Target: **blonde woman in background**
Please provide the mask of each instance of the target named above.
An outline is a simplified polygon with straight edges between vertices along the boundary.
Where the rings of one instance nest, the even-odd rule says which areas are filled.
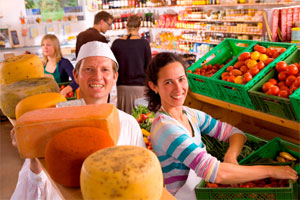
[[[68,59],[62,57],[62,55],[59,41],[57,37],[55,35],[51,34],[46,34],[42,39],[41,43],[43,55],[43,59],[44,69],[45,76],[49,75],[53,77],[56,81],[58,83],[68,82],[71,76],[72,81],[69,85],[62,89],[60,93],[65,96],[71,91],[75,91],[78,87],[77,83],[74,81],[73,72],[74,67]]]
[[[130,114],[134,106],[134,100],[144,96],[145,90],[144,84],[145,80],[145,69],[151,58],[151,51],[149,43],[146,39],[140,37],[139,35],[140,23],[141,25],[140,17],[136,15],[133,15],[128,18],[127,27],[128,34],[114,41],[111,48],[119,64],[119,75],[117,83],[118,108]]]

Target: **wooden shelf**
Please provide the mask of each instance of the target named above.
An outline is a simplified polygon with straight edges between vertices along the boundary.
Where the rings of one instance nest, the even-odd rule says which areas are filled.
[[[258,111],[250,109],[237,105],[226,102],[216,99],[202,95],[189,91],[189,95],[197,100],[211,104],[230,110],[246,115],[265,121],[282,126],[283,127],[291,129],[296,131],[300,131],[300,123],[298,122],[282,118],[272,115],[268,114]]]

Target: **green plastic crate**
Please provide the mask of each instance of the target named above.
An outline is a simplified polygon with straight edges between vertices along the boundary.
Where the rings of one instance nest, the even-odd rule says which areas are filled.
[[[212,56],[214,56],[210,61],[206,63],[206,65],[211,64],[213,65],[217,63],[221,65],[231,58],[238,56],[242,52],[246,51],[255,45],[255,42],[248,40],[243,40],[231,39],[227,38],[220,43],[220,44],[215,47],[187,69],[194,72],[198,68],[202,68],[202,64],[208,59]],[[196,74],[187,73],[189,84],[191,91],[200,94],[215,98],[218,98],[218,93],[215,92],[209,83],[210,79],[214,77],[215,75],[208,77]],[[224,68],[232,64],[233,59],[225,65]]]
[[[298,88],[289,98],[293,107],[295,113],[299,122],[300,122],[300,88]],[[293,55],[289,56],[286,60],[287,63],[288,61],[288,64],[297,62],[300,63],[300,49],[297,50],[299,51],[294,52]]]
[[[245,200],[262,199],[282,200],[291,199],[296,199],[298,195],[298,189],[297,182],[295,183],[291,180],[289,180],[289,187],[258,188],[206,188],[204,179],[196,186],[195,190],[197,199],[215,199],[222,200],[241,199]],[[300,148],[298,145],[286,142],[277,137],[276,137],[253,153],[246,158],[239,162],[239,164],[248,164],[257,160],[261,158],[270,158],[274,159],[280,151],[284,151],[288,152],[299,159],[300,153],[290,150],[290,147],[298,149]],[[283,163],[280,164],[283,165]]]
[[[298,116],[300,111],[296,112],[294,111],[296,111],[293,107],[292,102],[290,99],[266,94],[262,91],[262,87],[264,83],[265,83],[270,79],[275,77],[277,79],[278,72],[274,69],[271,69],[271,71],[257,83],[248,91],[250,97],[256,109],[264,112],[270,114],[296,121],[300,119],[296,117],[298,113]],[[294,51],[293,53],[284,60],[287,64],[291,64],[300,61],[300,51]],[[300,99],[300,95],[298,98]],[[298,108],[299,106],[300,104],[298,104]],[[297,95],[294,96],[297,97]]]
[[[266,94],[262,91],[262,87],[264,83],[265,83],[270,79],[276,77],[278,74],[275,69],[271,69],[271,71],[256,84],[248,91],[250,97],[256,109],[262,111],[262,112],[274,115],[284,118],[292,120],[297,120],[297,117],[295,112],[292,106],[291,102],[289,98],[285,98],[273,95],[270,95]]]
[[[77,94],[76,90],[72,92],[74,92],[74,97],[68,97],[67,100],[72,100],[77,99]],[[65,86],[70,84],[72,82],[61,82],[63,83],[58,83],[58,86],[61,87],[62,85],[66,85]]]
[[[282,47],[287,49],[285,51],[266,67],[263,69],[256,75],[247,83],[245,85],[233,83],[226,81],[221,80],[221,75],[227,68],[223,68],[218,71],[214,79],[211,79],[210,83],[216,92],[220,93],[221,100],[231,103],[235,104],[252,109],[256,109],[252,102],[249,96],[248,91],[256,83],[265,76],[265,75],[270,69],[275,67],[278,62],[285,59],[297,49],[297,47],[295,44],[287,43],[264,42],[263,42],[257,42],[255,43],[265,47]],[[237,63],[237,57],[235,57],[233,63]],[[252,47],[249,52],[253,52],[253,47]]]

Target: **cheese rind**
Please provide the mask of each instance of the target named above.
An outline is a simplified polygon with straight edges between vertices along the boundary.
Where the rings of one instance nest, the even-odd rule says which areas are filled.
[[[31,96],[37,94],[49,92],[54,92],[59,93],[59,88],[57,84],[54,79],[43,77],[41,78],[36,78],[28,79],[16,82],[6,85],[1,85],[0,88],[0,94],[1,98],[0,102],[0,106],[2,110],[5,115],[11,118],[16,118],[15,111],[17,104],[23,99],[29,96]]]
[[[25,98],[20,101],[19,102],[16,107],[16,119],[17,119],[23,114],[29,111],[45,108],[55,107],[56,105],[56,103],[60,102],[67,101],[67,100],[64,96],[59,93],[55,93],[53,92],[51,93],[45,93],[33,95]]]
[[[159,200],[161,197],[163,189],[163,177],[161,167],[158,159],[152,151],[138,146],[116,146],[103,149],[96,152],[87,157],[82,166],[80,178],[80,185],[84,200],[85,199],[127,200]]]
[[[115,144],[117,144],[120,132],[120,123],[117,109],[111,104],[100,104],[98,105],[95,104],[91,105],[68,107],[54,108],[47,108],[31,111],[24,114],[18,119],[16,121],[15,127],[17,144],[20,155],[24,158],[29,158],[44,157],[45,149],[46,145],[50,140],[53,137],[58,133],[66,129],[83,126],[100,128],[104,131],[109,133]]]
[[[37,55],[31,54],[26,54],[24,55],[14,56],[3,61],[2,65],[0,67],[0,82],[3,84],[8,84],[27,79],[35,78],[44,77],[44,72],[43,65],[41,60]]]
[[[108,133],[98,128],[92,127],[74,127],[76,128],[67,129],[59,133],[50,140],[47,144],[45,152],[45,159],[47,171],[50,175],[53,180],[62,185],[70,187],[80,187],[80,172],[83,161],[91,154],[103,148],[109,147],[114,145],[113,141]]]

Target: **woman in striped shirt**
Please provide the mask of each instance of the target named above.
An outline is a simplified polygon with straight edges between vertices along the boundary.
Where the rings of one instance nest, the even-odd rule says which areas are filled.
[[[164,177],[164,182],[168,191],[175,195],[191,176],[190,171],[194,172],[195,176],[205,179],[205,181],[226,184],[234,184],[271,177],[279,179],[297,179],[297,172],[288,166],[242,166],[238,165],[237,158],[246,140],[244,133],[238,129],[228,124],[215,119],[203,112],[183,106],[188,90],[188,83],[185,71],[185,63],[180,57],[172,53],[160,53],[151,60],[147,68],[146,80],[148,101],[149,100],[149,110],[156,112],[156,116],[151,128],[151,137],[153,148],[159,159],[161,164]],[[201,139],[201,134],[206,134],[219,140],[229,142],[229,147],[224,157],[224,162],[220,162],[214,157],[207,153],[205,146]],[[194,189],[194,185],[191,191],[195,199]]]

